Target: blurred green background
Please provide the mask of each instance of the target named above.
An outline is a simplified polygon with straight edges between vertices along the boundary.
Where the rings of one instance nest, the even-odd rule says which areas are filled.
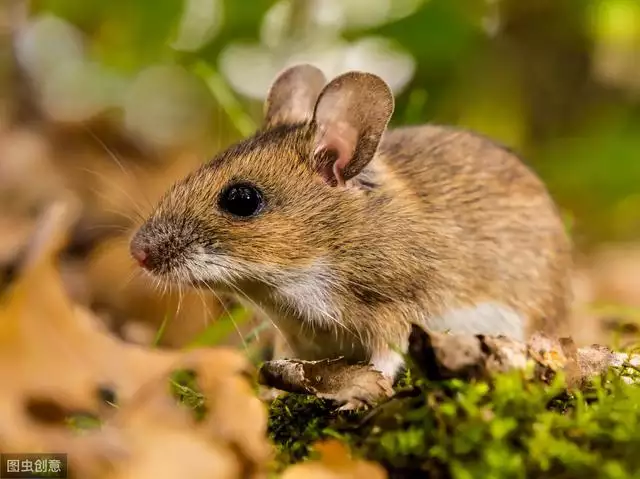
[[[355,67],[377,73],[390,83],[398,98],[393,124],[440,122],[473,128],[520,151],[547,182],[571,224],[576,242],[583,250],[600,241],[630,241],[640,238],[640,4],[634,0],[217,0],[37,0],[30,5],[35,19],[20,47],[22,61],[41,79],[44,102],[61,120],[77,120],[106,111],[117,111],[129,129],[164,147],[206,136],[217,149],[251,132],[260,119],[263,97],[272,78],[281,68],[298,61],[310,61],[322,67],[330,76]]]

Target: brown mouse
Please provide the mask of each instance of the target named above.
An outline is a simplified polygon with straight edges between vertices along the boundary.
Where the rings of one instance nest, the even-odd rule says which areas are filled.
[[[174,185],[131,241],[131,254],[153,275],[177,282],[231,292],[269,314],[281,334],[276,356],[313,360],[341,356],[354,361],[368,361],[389,378],[394,377],[402,365],[411,323],[415,322],[433,330],[510,336],[524,339],[535,330],[556,334],[565,326],[570,297],[571,245],[558,212],[543,183],[515,154],[480,135],[455,128],[431,125],[386,129],[394,108],[393,94],[382,79],[366,72],[348,72],[327,83],[322,71],[310,65],[299,65],[281,72],[269,91],[263,128],[252,137],[234,145]]]

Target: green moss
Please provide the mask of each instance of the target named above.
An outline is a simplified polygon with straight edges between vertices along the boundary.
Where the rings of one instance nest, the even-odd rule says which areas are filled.
[[[188,370],[177,370],[172,373],[169,381],[171,393],[177,399],[179,403],[183,404],[189,408],[193,413],[194,418],[199,421],[205,417],[207,412],[205,397],[201,391],[197,383],[197,377],[194,371]]]
[[[278,462],[281,467],[301,460],[308,456],[310,452],[309,446],[317,440],[336,434],[329,425],[337,423],[344,417],[349,417],[349,415],[340,416],[335,413],[335,407],[328,401],[322,400],[312,396],[286,394],[276,399],[271,405],[269,421],[269,428],[270,434],[278,449]]]
[[[330,404],[312,398],[290,395],[276,401],[271,408],[270,425],[271,437],[278,446],[281,465],[305,459],[309,453],[309,446],[319,439],[338,436],[351,445],[356,454],[383,463],[393,477],[451,477],[464,479],[478,477],[504,478],[519,477],[569,478],[576,477],[600,477],[605,478],[640,477],[640,387],[624,383],[616,373],[598,382],[587,392],[573,395],[567,394],[559,377],[553,385],[534,384],[515,373],[498,377],[491,385],[482,382],[470,383],[455,380],[437,383],[405,378],[396,398],[373,412],[342,415],[336,414]]]
[[[82,432],[86,431],[100,428],[102,425],[102,421],[97,417],[93,415],[87,414],[73,414],[66,418],[65,422],[68,427],[77,432]]]

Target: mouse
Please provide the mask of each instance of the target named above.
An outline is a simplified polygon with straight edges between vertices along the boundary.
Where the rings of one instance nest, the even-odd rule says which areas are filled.
[[[341,357],[354,362],[366,362],[392,381],[403,368],[412,323],[429,330],[463,334],[503,335],[523,341],[536,331],[558,336],[566,325],[571,298],[570,275],[573,249],[558,207],[541,178],[517,153],[480,133],[453,126],[431,124],[391,127],[395,101],[390,87],[380,76],[364,71],[349,71],[328,80],[322,70],[310,64],[297,64],[280,72],[267,92],[263,120],[254,135],[230,146],[177,182],[163,196],[130,240],[130,254],[155,279],[231,294],[271,318],[275,329],[274,359],[318,360]]]

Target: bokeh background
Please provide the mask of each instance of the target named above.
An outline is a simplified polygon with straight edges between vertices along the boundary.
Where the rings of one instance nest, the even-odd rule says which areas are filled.
[[[264,320],[226,300],[201,291],[182,292],[160,289],[137,273],[127,253],[127,239],[152,203],[172,182],[231,143],[252,133],[260,122],[263,98],[273,77],[283,68],[297,62],[313,62],[331,76],[355,68],[377,73],[389,83],[398,98],[393,125],[433,122],[464,126],[488,135],[519,151],[542,177],[560,205],[576,245],[574,336],[580,342],[605,341],[613,330],[630,338],[638,333],[640,298],[640,2],[634,0],[62,0],[4,0],[0,12],[1,57],[0,62],[0,282],[10,277],[41,208],[58,198],[73,196],[83,212],[60,263],[68,288],[76,300],[93,308],[113,331],[132,341],[177,346],[231,342],[249,347],[267,336]]]

